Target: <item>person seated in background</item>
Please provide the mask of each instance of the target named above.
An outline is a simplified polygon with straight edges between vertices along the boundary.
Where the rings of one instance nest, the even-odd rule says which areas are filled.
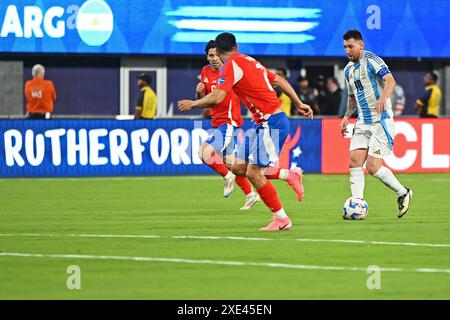
[[[315,97],[315,93],[314,89],[309,87],[309,83],[308,79],[301,76],[300,75],[297,79],[298,89],[298,95],[301,101],[302,101],[306,104],[310,105],[315,115],[319,115],[320,114],[320,110],[318,106],[317,101]],[[298,115],[298,111],[294,111],[294,115]]]
[[[328,115],[337,116],[339,112],[339,108],[341,100],[342,92],[337,79],[333,77],[327,78],[327,91],[324,98],[324,104],[322,112],[322,115]]]
[[[424,78],[425,92],[422,98],[418,99],[416,102],[416,106],[415,110],[421,118],[436,118],[439,116],[440,106],[442,95],[441,91],[436,84],[438,80],[438,76],[435,72],[430,72],[426,74]]]
[[[46,117],[46,115],[49,115],[53,112],[54,104],[57,98],[55,86],[52,81],[44,79],[45,75],[45,67],[37,63],[32,69],[32,75],[33,79],[26,82],[25,87],[26,106],[27,114],[26,119],[39,120],[50,118],[50,116]]]
[[[278,98],[282,101],[281,108],[284,113],[289,117],[291,116],[291,111],[292,103],[290,98],[284,93],[283,93],[281,89],[277,88],[275,88]],[[283,68],[277,68],[275,71],[276,74],[283,78],[287,80],[287,70]]]
[[[154,119],[156,115],[157,109],[157,97],[155,93],[151,87],[150,88],[151,82],[151,77],[145,73],[141,73],[138,78],[138,84],[140,91],[136,104],[135,111],[135,119]]]

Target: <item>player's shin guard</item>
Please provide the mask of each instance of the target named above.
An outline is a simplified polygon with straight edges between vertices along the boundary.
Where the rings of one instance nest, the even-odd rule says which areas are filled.
[[[270,181],[267,181],[265,185],[257,190],[261,198],[266,205],[274,214],[280,215],[279,218],[282,219],[286,217],[287,216],[283,209],[278,197],[275,187],[272,185]]]
[[[239,186],[241,188],[245,195],[247,195],[253,192],[251,185],[247,177],[237,176],[236,175],[235,181]]]
[[[364,197],[364,189],[365,185],[364,174],[364,169],[361,167],[358,167],[354,168],[350,168],[350,181],[352,197],[357,198],[363,199]]]
[[[408,191],[398,180],[394,175],[391,170],[387,168],[382,166],[373,176],[377,178],[381,181],[387,186],[396,192],[399,197],[405,195]]]
[[[226,166],[223,162],[222,158],[218,156],[216,152],[213,152],[213,153],[206,163],[208,166],[218,173],[224,177],[226,177],[229,172],[228,168]]]

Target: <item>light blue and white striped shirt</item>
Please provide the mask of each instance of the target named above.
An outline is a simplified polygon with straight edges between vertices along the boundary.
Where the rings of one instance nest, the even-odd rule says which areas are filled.
[[[376,110],[376,103],[379,100],[384,89],[384,84],[383,77],[390,73],[390,71],[388,67],[382,59],[376,55],[368,51],[363,51],[363,55],[359,62],[355,63],[351,62],[348,63],[344,70],[345,78],[346,78],[349,95],[354,95],[357,101],[358,109],[358,122],[369,124],[381,121],[382,116]],[[384,118],[393,118],[393,113],[390,99],[387,99],[385,106]]]

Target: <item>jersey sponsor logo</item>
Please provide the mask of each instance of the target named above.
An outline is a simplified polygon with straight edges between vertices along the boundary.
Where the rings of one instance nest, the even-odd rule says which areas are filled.
[[[218,84],[221,85],[224,83],[225,83],[226,79],[225,78],[221,78],[218,80]]]

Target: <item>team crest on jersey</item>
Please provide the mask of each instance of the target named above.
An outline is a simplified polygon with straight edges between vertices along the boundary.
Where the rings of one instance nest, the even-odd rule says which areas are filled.
[[[221,78],[218,80],[218,84],[221,85],[227,80],[225,78]]]
[[[360,70],[359,69],[355,69],[354,74],[355,79],[360,79]]]
[[[208,83],[209,82],[207,76],[204,80],[205,83]]]

